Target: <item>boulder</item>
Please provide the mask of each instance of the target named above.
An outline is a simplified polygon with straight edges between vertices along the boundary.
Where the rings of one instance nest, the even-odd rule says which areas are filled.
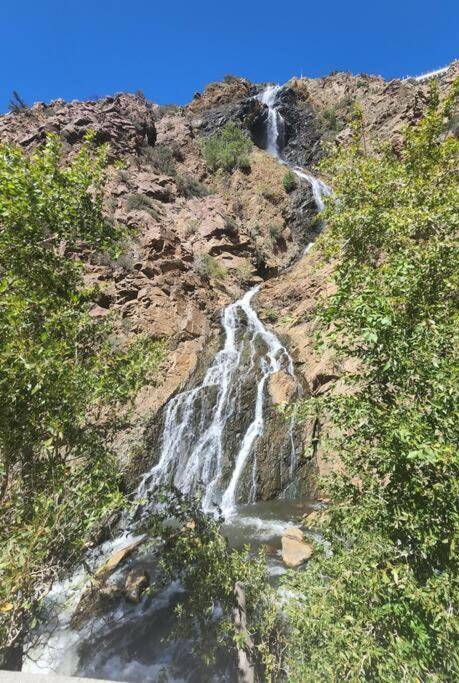
[[[144,592],[150,586],[150,577],[147,571],[141,567],[132,567],[127,574],[124,586],[124,593],[127,600],[135,604],[139,603]]]
[[[122,548],[112,555],[95,573],[94,578],[99,581],[103,581],[112,573],[117,569],[119,565],[139,547],[146,540],[145,536]]]
[[[268,391],[273,405],[277,405],[289,402],[295,398],[298,392],[298,386],[296,380],[286,372],[281,370],[272,374],[269,378]]]
[[[208,324],[207,319],[203,312],[198,309],[193,305],[190,302],[187,307],[186,314],[180,321],[180,327],[186,334],[192,337],[196,337],[207,334],[208,330]]]
[[[291,527],[285,530],[281,540],[282,544],[282,558],[287,567],[294,568],[298,567],[308,560],[309,560],[313,552],[313,547],[311,544],[304,541],[304,535],[300,528]]]
[[[109,310],[97,304],[95,304],[90,310],[89,312],[89,316],[93,318],[97,318],[104,317],[109,314]]]
[[[102,615],[112,608],[121,595],[121,589],[115,584],[105,584],[101,586],[97,583],[91,584],[85,589],[71,618],[70,623],[71,627],[75,629],[79,629],[86,624],[88,620]]]

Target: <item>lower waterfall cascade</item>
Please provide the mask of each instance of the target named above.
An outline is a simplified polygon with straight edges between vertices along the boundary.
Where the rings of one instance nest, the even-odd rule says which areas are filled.
[[[159,485],[173,485],[186,495],[202,492],[202,505],[205,511],[221,510],[226,521],[226,531],[240,543],[278,540],[284,530],[293,524],[298,510],[287,500],[258,503],[256,443],[264,433],[267,386],[270,377],[281,370],[296,382],[293,359],[276,335],[264,326],[251,304],[258,291],[257,287],[247,292],[237,301],[226,306],[220,318],[225,339],[199,384],[174,395],[165,406],[156,462],[143,476],[133,498],[141,501],[133,518],[124,516],[124,529],[117,537],[88,554],[86,566],[93,570],[117,550],[136,540],[136,522],[148,516],[154,506],[153,493]],[[23,671],[50,672],[95,676],[132,681],[159,681],[165,669],[175,683],[190,680],[186,671],[189,665],[180,642],[161,646],[151,643],[151,630],[162,635],[181,590],[180,584],[172,584],[143,610],[142,604],[118,606],[104,618],[96,618],[79,633],[72,629],[71,618],[88,580],[86,569],[80,568],[74,575],[54,586],[47,600],[52,614],[43,642],[32,651]],[[276,102],[282,86],[268,86],[257,96],[267,108],[266,135],[266,150],[310,185],[318,210],[324,209],[323,197],[332,191],[326,184],[299,168],[288,165],[281,155],[285,133],[285,123]],[[299,457],[293,437],[295,422],[293,417],[284,432],[291,450],[282,483],[285,488],[292,482]],[[273,558],[269,571],[273,576],[285,572],[281,560]],[[234,442],[228,437],[236,422],[242,426]],[[207,680],[224,680],[219,677]]]
[[[166,408],[159,460],[155,466],[144,475],[136,494],[136,498],[145,498],[150,490],[159,484],[172,484],[185,494],[194,494],[202,484],[204,490],[202,504],[205,510],[211,510],[218,504],[226,518],[235,508],[238,485],[245,467],[252,453],[252,448],[256,439],[263,431],[263,413],[265,386],[269,376],[282,369],[294,378],[293,359],[275,335],[264,327],[251,305],[251,301],[259,288],[254,288],[246,293],[242,298],[224,309],[222,316],[222,324],[225,336],[223,348],[218,352],[200,384],[193,389],[180,393],[170,400]],[[225,457],[228,462],[226,434],[229,422],[241,409],[241,392],[245,382],[257,383],[252,414],[233,459],[233,469],[225,479],[224,465]],[[256,487],[252,484],[247,503],[256,500]]]

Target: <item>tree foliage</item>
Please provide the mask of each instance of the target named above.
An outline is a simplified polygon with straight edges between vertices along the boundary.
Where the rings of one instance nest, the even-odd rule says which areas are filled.
[[[4,648],[18,641],[37,608],[37,602],[61,567],[76,557],[85,546],[91,528],[121,501],[118,472],[111,450],[112,439],[120,425],[113,408],[126,403],[143,381],[154,373],[163,354],[163,345],[141,339],[124,351],[113,342],[111,322],[95,322],[88,313],[95,291],[82,287],[82,260],[76,256],[82,250],[115,250],[124,232],[103,218],[102,205],[107,148],[94,149],[91,134],[71,162],[65,165],[59,139],[51,135],[44,147],[28,158],[18,147],[0,146],[0,547],[0,645]]]
[[[327,451],[343,464],[326,483],[332,502],[322,521],[330,552],[319,554],[307,572],[290,576],[286,584],[296,597],[287,604],[291,627],[288,661],[291,681],[451,681],[459,678],[458,625],[459,445],[458,414],[459,397],[458,334],[458,140],[447,132],[459,90],[458,81],[441,106],[435,89],[427,113],[417,126],[407,129],[400,157],[387,146],[370,155],[366,153],[363,117],[355,110],[352,145],[335,149],[322,166],[332,179],[336,197],[324,211],[329,226],[322,240],[325,253],[338,261],[335,271],[336,292],[321,310],[324,332],[321,342],[341,356],[354,359],[356,370],[345,375],[346,391],[309,401],[303,411],[322,411],[331,421]]]

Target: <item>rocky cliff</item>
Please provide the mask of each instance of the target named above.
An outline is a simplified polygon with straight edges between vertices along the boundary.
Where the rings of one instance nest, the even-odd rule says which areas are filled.
[[[69,156],[80,145],[88,128],[95,131],[97,141],[110,143],[110,167],[105,206],[109,219],[126,225],[129,234],[123,255],[114,262],[104,253],[85,253],[87,283],[97,283],[100,292],[91,309],[93,317],[103,317],[111,311],[117,312],[119,339],[142,333],[168,339],[170,350],[161,384],[145,388],[138,397],[131,425],[118,445],[122,460],[131,473],[142,469],[153,446],[141,446],[146,424],[151,438],[154,417],[170,396],[192,379],[219,344],[219,311],[248,287],[265,282],[257,304],[263,319],[288,343],[307,392],[324,392],[340,373],[331,358],[317,358],[313,351],[314,311],[318,298],[330,292],[330,266],[320,263],[313,251],[303,256],[304,247],[316,230],[314,201],[308,182],[301,182],[290,195],[283,190],[282,181],[286,168],[264,151],[267,109],[257,98],[263,85],[228,76],[224,82],[211,84],[186,107],[162,107],[147,101],[142,95],[121,94],[96,101],[36,103],[33,107],[0,117],[0,140],[16,143],[31,152],[50,132],[58,134]],[[396,151],[402,127],[418,120],[428,101],[429,83],[411,80],[387,82],[380,77],[337,73],[318,79],[292,79],[283,87],[279,108],[286,122],[284,148],[285,160],[300,166],[311,166],[319,160],[324,140],[346,141],[350,132],[348,119],[354,102],[360,102],[366,119],[369,144],[378,139],[389,141]],[[228,175],[210,174],[202,157],[200,140],[232,120],[245,130],[259,148],[252,155],[250,169]],[[302,437],[312,456],[302,475],[316,465],[318,428],[311,422]],[[438,81],[443,95],[459,69],[457,62]],[[269,389],[273,406],[283,391],[282,378]],[[266,457],[264,482],[268,481],[273,463]],[[265,484],[263,496],[276,494],[275,488]]]

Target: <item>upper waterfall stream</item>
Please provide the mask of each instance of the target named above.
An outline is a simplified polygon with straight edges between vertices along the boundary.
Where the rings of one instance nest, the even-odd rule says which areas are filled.
[[[287,163],[283,156],[283,148],[285,141],[285,122],[283,117],[279,110],[278,98],[283,86],[277,85],[269,85],[258,96],[259,101],[267,107],[266,136],[266,151],[276,157],[280,162],[289,167],[291,171],[300,178],[307,181],[310,185],[316,205],[319,211],[324,210],[324,204],[323,197],[331,194],[331,188],[321,180],[312,175],[305,172],[300,168]]]

